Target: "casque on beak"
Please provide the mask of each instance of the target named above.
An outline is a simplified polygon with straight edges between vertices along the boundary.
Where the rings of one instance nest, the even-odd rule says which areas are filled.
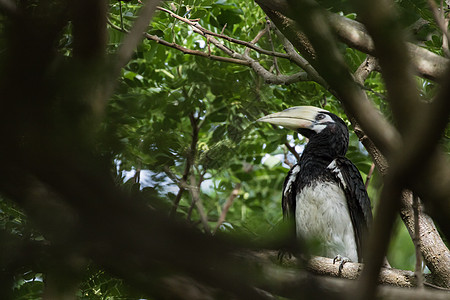
[[[289,129],[296,131],[300,128],[311,129],[315,122],[316,115],[320,112],[327,112],[327,111],[316,107],[310,106],[298,106],[289,108],[280,112],[275,113],[262,117],[256,121],[262,122],[266,122],[275,125],[282,126]]]

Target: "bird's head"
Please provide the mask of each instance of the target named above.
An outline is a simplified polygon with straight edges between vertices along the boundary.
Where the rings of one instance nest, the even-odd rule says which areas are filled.
[[[348,147],[349,136],[347,127],[343,120],[334,114],[326,110],[311,106],[296,106],[282,111],[265,116],[256,121],[265,122],[275,125],[281,126],[296,131],[309,139],[310,146],[315,146],[315,148],[322,148],[326,147],[333,152],[332,155],[345,155]]]

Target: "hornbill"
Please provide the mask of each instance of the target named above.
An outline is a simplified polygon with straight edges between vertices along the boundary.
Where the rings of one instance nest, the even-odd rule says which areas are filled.
[[[341,261],[340,270],[346,261],[362,262],[362,247],[367,234],[368,228],[372,220],[371,204],[359,171],[351,161],[345,157],[348,148],[349,136],[347,127],[343,120],[334,114],[323,109],[310,106],[297,106],[260,118],[259,121],[281,126],[295,131],[309,139],[298,162],[290,170],[284,182],[282,197],[282,206],[284,218],[294,218],[295,222],[296,234],[304,240],[318,242],[318,246],[311,254],[333,258]]]

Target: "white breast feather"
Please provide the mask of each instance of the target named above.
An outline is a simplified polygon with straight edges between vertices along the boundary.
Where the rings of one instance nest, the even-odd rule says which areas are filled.
[[[311,254],[333,258],[339,255],[347,257],[356,262],[358,261],[357,249],[353,227],[349,213],[345,194],[339,186],[330,182],[319,182],[303,188],[296,198],[296,209],[295,214],[297,235],[308,241],[318,241],[320,245],[316,252]]]

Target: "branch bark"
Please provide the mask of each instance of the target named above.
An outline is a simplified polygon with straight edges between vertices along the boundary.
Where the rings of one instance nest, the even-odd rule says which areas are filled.
[[[362,23],[352,20],[334,13],[329,13],[329,17],[330,23],[335,33],[341,41],[345,43],[349,46],[363,52],[373,56],[377,56],[372,38],[367,32],[367,30]],[[411,58],[411,62],[419,76],[436,81],[439,81],[445,74],[445,72],[450,63],[449,60],[412,43],[407,43],[408,54]]]

